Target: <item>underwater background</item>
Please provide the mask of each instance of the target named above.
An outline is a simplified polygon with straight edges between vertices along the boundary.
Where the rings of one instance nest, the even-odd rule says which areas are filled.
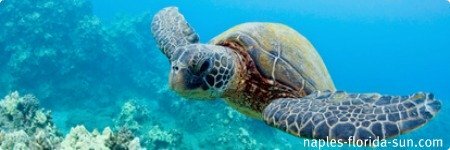
[[[364,1],[348,0],[337,1],[257,0],[244,1],[230,0],[215,1],[209,0],[198,0],[194,2],[153,0],[0,0],[0,94],[3,99],[0,103],[0,149],[10,149],[22,142],[27,146],[31,143],[36,143],[48,148],[79,146],[74,139],[87,135],[93,138],[83,142],[117,148],[122,147],[156,149],[303,149],[303,139],[292,136],[238,113],[222,101],[195,101],[183,99],[168,88],[169,62],[157,47],[151,35],[149,26],[153,14],[166,6],[177,6],[200,37],[200,41],[204,43],[229,28],[241,23],[254,21],[283,23],[297,30],[310,40],[322,57],[338,89],[350,92],[378,92],[383,94],[408,95],[418,91],[433,92],[436,98],[441,100],[443,107],[437,117],[423,127],[398,138],[405,139],[443,139],[444,145],[441,149],[448,149],[450,145],[450,113],[448,104],[450,97],[450,2],[443,0],[395,0]],[[103,136],[112,137],[110,142],[104,142]]]

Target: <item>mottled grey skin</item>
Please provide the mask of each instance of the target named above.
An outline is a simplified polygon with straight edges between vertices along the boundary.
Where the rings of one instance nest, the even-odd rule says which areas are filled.
[[[151,26],[151,30],[153,34],[156,38],[158,44],[163,53],[170,59],[177,47],[184,46],[194,43],[196,43],[199,41],[199,37],[190,26],[186,21],[184,17],[179,13],[177,8],[167,8],[160,11],[159,13],[165,15],[155,15],[152,22]]]
[[[198,44],[198,36],[175,7],[168,7],[157,13],[152,21],[151,30],[162,52],[169,58],[172,67],[169,79],[171,88],[184,97],[205,99],[224,98],[234,107],[247,115],[263,120],[268,124],[294,135],[301,137],[321,139],[340,139],[345,141],[351,138],[355,139],[370,140],[393,137],[422,126],[433,118],[440,111],[441,103],[428,93],[416,93],[409,96],[388,96],[375,93],[369,94],[350,94],[340,91],[335,91],[333,83],[319,55],[307,40],[285,25],[269,23],[254,23],[244,24],[231,29],[213,39],[210,44]],[[258,94],[250,91],[265,92],[269,97],[279,97],[263,101],[265,95],[255,98]],[[281,88],[287,88],[283,91],[294,91],[299,93],[285,93],[275,96],[273,92]],[[253,110],[257,106],[265,106],[263,110]]]
[[[440,102],[435,100],[432,94],[428,93],[416,93],[409,96],[393,96],[381,95],[376,93],[368,94],[351,94],[340,91],[335,92],[326,91],[322,92],[316,92],[300,99],[286,98],[278,99],[272,102],[263,112],[264,119],[268,124],[295,135],[309,138],[326,139],[327,136],[332,139],[342,139],[345,141],[352,137],[356,139],[361,139],[374,140],[377,136],[381,139],[385,138],[394,137],[423,125],[432,119],[441,108]]]

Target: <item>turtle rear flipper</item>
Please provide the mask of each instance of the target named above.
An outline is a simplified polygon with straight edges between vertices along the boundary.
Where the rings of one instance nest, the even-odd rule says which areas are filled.
[[[155,39],[159,46],[162,52],[170,59],[175,50],[179,47],[184,46],[195,43],[199,42],[199,36],[195,33],[193,29],[187,22],[182,14],[180,14],[177,7],[168,7],[159,11],[154,17],[151,24],[151,30],[153,34]]]
[[[316,92],[308,96],[301,98],[282,98],[275,100],[266,107],[263,113],[264,121],[270,125],[297,136],[309,138],[322,139],[341,139],[346,142],[351,138],[371,141],[372,140],[393,137],[422,126],[435,116],[441,107],[441,103],[434,99],[433,95],[429,93],[416,93],[409,96],[391,96],[376,94],[349,94],[341,91],[335,92],[330,92]]]

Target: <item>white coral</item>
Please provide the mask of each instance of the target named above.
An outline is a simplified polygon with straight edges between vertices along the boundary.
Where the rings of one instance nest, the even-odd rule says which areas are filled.
[[[121,128],[119,127],[124,127],[134,132],[140,130],[145,123],[149,123],[150,120],[151,122],[149,111],[146,107],[142,105],[138,105],[136,101],[134,100],[130,100],[123,104],[121,111],[117,118],[115,120],[116,129]]]
[[[26,144],[29,140],[29,138],[25,131],[21,130],[20,131],[16,131],[11,133],[5,133],[1,132],[0,135],[2,137],[0,140],[0,149],[23,149],[27,147]]]
[[[111,148],[111,144],[115,142],[114,139],[114,134],[112,130],[108,127],[104,129],[102,133],[100,133],[96,130],[95,129],[92,133],[87,130],[83,125],[79,125],[71,129],[70,133],[66,135],[65,139],[61,142],[61,149],[64,150],[87,149],[103,150],[107,150]],[[138,138],[134,138],[134,139],[126,143],[121,143],[119,144],[124,144],[128,149],[134,150],[141,149],[139,140]]]
[[[47,122],[47,118],[46,114],[41,111],[37,111],[35,114],[34,118],[38,124],[45,124]]]
[[[160,142],[170,144],[168,145],[174,144],[178,142],[180,142],[180,137],[179,137],[171,132],[170,132],[163,130],[158,126],[154,126],[149,130],[148,135],[148,137],[151,143],[156,143]]]
[[[108,148],[106,145],[107,139],[111,138],[111,132],[109,128],[104,129],[104,134],[100,134],[96,131],[94,129],[94,133],[90,133],[84,126],[80,125],[71,129],[70,133],[66,136],[64,140],[61,144],[61,149],[67,150],[78,149],[90,149],[107,150]]]
[[[142,149],[141,147],[139,138],[136,138],[131,141],[129,143],[127,147],[129,150],[137,150]]]
[[[71,129],[70,133],[65,138],[62,142],[62,137],[58,132],[56,128],[51,121],[50,114],[43,109],[39,109],[39,106],[34,96],[28,95],[20,97],[18,92],[13,92],[5,97],[0,103],[0,124],[2,125],[0,128],[0,150],[7,149],[62,149],[66,150],[79,149],[94,149],[98,150],[119,148],[140,149],[140,141],[132,135],[125,132],[121,132],[114,134],[112,130],[108,127],[104,129],[102,133],[99,133],[96,129],[91,133],[83,126],[77,126]]]
[[[18,92],[16,91],[6,96],[5,97],[1,102],[0,100],[0,107],[4,109],[6,114],[10,114],[11,115],[17,113],[17,109],[16,109],[19,102],[20,97]]]

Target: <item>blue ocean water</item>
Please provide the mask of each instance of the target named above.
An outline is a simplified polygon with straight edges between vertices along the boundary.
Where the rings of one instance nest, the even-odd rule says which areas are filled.
[[[157,146],[148,144],[150,148],[199,149],[217,148],[222,149],[302,149],[303,139],[292,136],[267,126],[263,123],[246,117],[232,110],[221,101],[191,101],[183,99],[167,88],[169,63],[157,47],[151,36],[149,26],[152,15],[162,8],[169,6],[177,6],[200,36],[200,41],[204,43],[232,26],[246,22],[276,22],[285,24],[297,30],[311,41],[322,57],[338,89],[350,92],[377,92],[385,94],[408,95],[418,91],[433,92],[443,105],[442,109],[438,116],[423,127],[400,137],[402,139],[443,139],[444,145],[441,149],[448,149],[450,145],[450,112],[448,104],[450,97],[450,2],[443,0],[420,1],[416,0],[405,0],[357,1],[353,0],[333,1],[299,1],[295,0],[277,1],[270,0],[248,1],[226,0],[221,1],[199,0],[195,2],[152,0],[94,0],[90,1],[70,0],[60,2],[48,0],[13,2],[13,0],[4,0],[0,4],[0,42],[0,92],[2,96],[12,91],[35,94],[45,108],[52,110],[55,124],[65,133],[74,125],[83,124],[90,129],[117,125],[117,117],[123,104],[130,100],[137,102],[150,112],[151,121],[138,121],[141,125],[137,132],[138,136],[146,136],[149,127],[159,126],[172,135],[179,135],[176,141]]]

